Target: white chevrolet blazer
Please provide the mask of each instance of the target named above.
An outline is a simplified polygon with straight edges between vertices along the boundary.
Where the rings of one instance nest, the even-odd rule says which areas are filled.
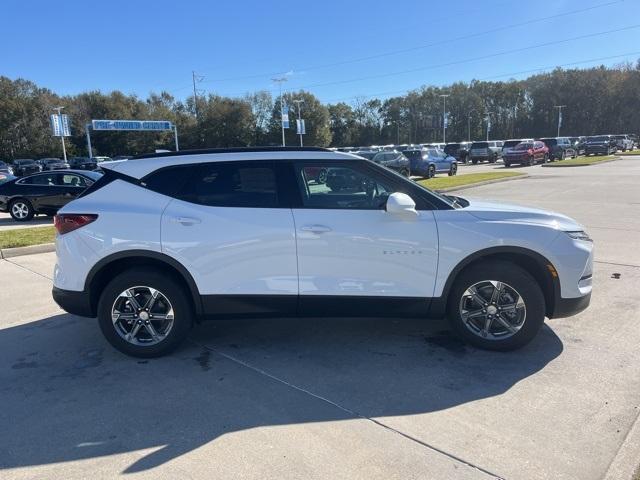
[[[475,202],[435,193],[392,171],[355,155],[316,148],[258,148],[178,152],[143,156],[124,162],[101,165],[106,174],[76,200],[61,209],[55,219],[57,230],[53,298],[62,308],[73,314],[97,318],[104,335],[114,347],[130,355],[148,357],[161,355],[176,347],[196,321],[220,318],[276,316],[376,316],[435,318],[447,317],[454,332],[477,347],[500,350],[520,348],[534,337],[546,319],[573,315],[588,307],[592,286],[593,243],[580,224],[562,214],[496,203]]]

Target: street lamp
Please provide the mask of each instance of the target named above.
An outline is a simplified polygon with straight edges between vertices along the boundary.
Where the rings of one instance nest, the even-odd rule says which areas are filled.
[[[278,83],[279,87],[280,104],[281,110],[281,120],[282,142],[282,147],[286,146],[285,134],[284,127],[283,117],[284,113],[283,107],[284,103],[283,104],[282,89],[282,83],[287,81],[289,79],[285,76],[282,77],[272,78],[272,82]]]
[[[297,99],[293,102],[296,103],[298,120],[301,120],[301,104],[305,102],[304,101],[303,99]],[[300,135],[300,145],[302,148],[303,144],[303,135],[300,130],[299,137]],[[299,124],[302,122],[298,122]]]
[[[67,160],[66,150],[64,138],[64,131],[62,127],[62,123],[61,110],[65,108],[64,106],[58,106],[60,107],[55,107],[52,109],[57,111],[58,120],[60,124],[60,129],[63,154],[64,161],[66,162]]]
[[[470,123],[471,115],[472,113],[476,113],[476,111],[477,110],[473,109],[472,110],[468,112],[468,142],[470,142]]]
[[[443,143],[446,143],[446,128],[447,124],[446,111],[446,98],[451,95],[445,94],[441,94],[440,97],[442,97],[443,101]]]
[[[562,108],[564,108],[567,106],[565,105],[557,105],[553,107],[556,108],[558,108],[559,113],[558,115],[557,134],[558,138],[560,135],[560,131],[562,120]]]

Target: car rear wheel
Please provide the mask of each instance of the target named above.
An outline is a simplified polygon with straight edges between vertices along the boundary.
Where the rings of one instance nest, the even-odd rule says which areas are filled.
[[[531,166],[535,165],[536,161],[535,163],[535,158],[534,156],[530,156],[528,160],[528,165]]]
[[[10,214],[13,219],[17,221],[27,221],[31,220],[34,216],[35,212],[33,207],[31,203],[27,200],[23,199],[18,199],[11,202],[9,209]]]
[[[511,262],[495,261],[481,263],[464,270],[456,281],[448,299],[448,316],[451,327],[456,334],[468,343],[480,348],[505,351],[520,348],[531,341],[543,325],[545,316],[545,300],[541,289],[532,276],[526,271]]]
[[[407,169],[401,169],[399,173],[404,176],[408,178],[410,177],[410,171]]]
[[[507,161],[504,161],[504,164],[505,168],[509,168],[511,167],[511,163]]]
[[[448,173],[449,176],[455,176],[457,173],[457,164],[453,163],[450,168],[449,172]]]
[[[124,272],[116,276],[103,290],[98,305],[98,318],[100,327],[104,335],[111,345],[121,352],[135,357],[150,358],[164,355],[175,349],[186,337],[192,325],[193,315],[191,304],[183,287],[167,276],[156,270],[143,268]]]

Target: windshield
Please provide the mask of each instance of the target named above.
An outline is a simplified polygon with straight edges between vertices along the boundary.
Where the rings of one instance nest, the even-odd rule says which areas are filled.
[[[364,151],[360,152],[354,152],[354,154],[370,160],[374,158],[377,153],[378,152],[367,152]]]
[[[483,148],[488,148],[488,143],[486,142],[474,142],[471,146],[472,149]]]
[[[28,165],[36,163],[33,161],[35,160],[30,160],[24,159],[26,160],[15,160],[14,163],[18,165]]]
[[[503,147],[513,147],[519,144],[520,142],[520,140],[510,140],[504,142]]]
[[[459,149],[461,145],[456,143],[454,144],[449,144],[444,147],[444,150],[446,153],[450,153],[454,152],[454,153]]]
[[[597,137],[592,137],[588,139],[588,142],[604,142],[609,140],[609,138],[605,136],[595,136]]]
[[[527,150],[533,148],[533,144],[531,143],[525,143],[524,142],[517,144],[514,148],[514,150],[520,151]]]
[[[411,160],[414,160],[421,159],[423,154],[421,150],[407,150],[402,152],[405,156]]]
[[[552,146],[557,145],[557,140],[555,139],[544,139],[544,138],[540,140],[542,141],[548,146]]]

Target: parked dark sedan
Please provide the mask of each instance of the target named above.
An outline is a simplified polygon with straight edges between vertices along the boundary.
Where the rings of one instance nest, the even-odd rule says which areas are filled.
[[[374,155],[371,159],[372,161],[388,168],[396,171],[406,177],[410,177],[410,163],[408,158],[400,152],[396,151],[382,151]]]
[[[95,170],[97,167],[97,162],[94,160],[87,157],[74,157],[69,160],[70,168],[80,170]]]
[[[602,135],[598,136],[588,137],[585,143],[585,155],[589,155],[593,154],[598,155],[609,155],[616,152],[617,148],[616,142],[608,135]]]
[[[17,221],[27,221],[32,219],[35,214],[53,215],[62,207],[79,195],[101,177],[101,173],[73,170],[69,170],[62,172],[44,172],[12,179],[0,184],[0,211],[9,213]]]
[[[13,161],[13,167],[14,175],[18,177],[33,174],[41,171],[41,167],[32,159],[17,159]]]
[[[61,159],[57,158],[44,158],[36,161],[41,167],[43,171],[51,171],[56,170],[69,169],[70,165]]]

